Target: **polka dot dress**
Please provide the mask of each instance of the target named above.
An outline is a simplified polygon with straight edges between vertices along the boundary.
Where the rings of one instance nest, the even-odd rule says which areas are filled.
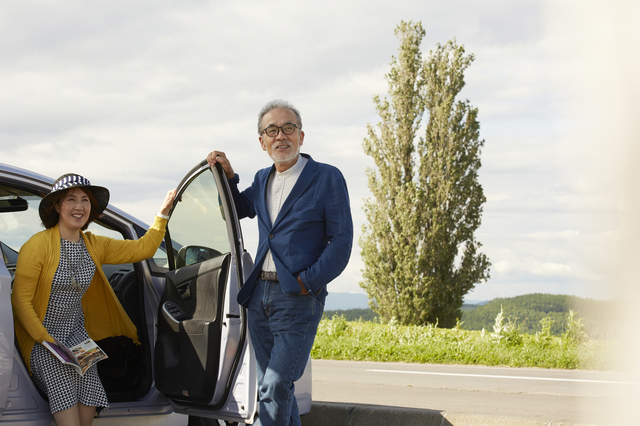
[[[89,286],[96,269],[82,239],[77,243],[61,239],[61,251],[60,262],[53,279],[49,301],[43,324],[49,333],[68,347],[78,344],[89,338],[84,326],[84,314],[81,301],[84,293]],[[108,408],[108,401],[97,371],[97,366],[93,365],[82,377],[73,367],[61,363],[41,344],[35,343],[30,358],[32,373],[35,385],[48,396],[51,412],[55,413],[72,407],[79,402],[87,406],[96,406],[98,411]],[[75,269],[75,284],[72,278],[72,269]]]

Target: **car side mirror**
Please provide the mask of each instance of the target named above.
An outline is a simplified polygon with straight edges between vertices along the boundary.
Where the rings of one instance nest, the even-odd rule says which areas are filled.
[[[188,245],[180,248],[175,259],[175,265],[176,269],[205,261],[218,256],[222,255],[222,253],[214,249],[208,247],[193,245]]]

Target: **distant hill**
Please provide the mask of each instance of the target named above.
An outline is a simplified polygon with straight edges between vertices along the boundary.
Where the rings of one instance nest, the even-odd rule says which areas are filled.
[[[325,310],[323,316],[324,319],[330,319],[336,316],[342,316],[348,321],[361,321],[378,322],[378,315],[369,308],[366,309],[358,309],[336,310]]]
[[[370,321],[377,322],[379,317],[378,315],[369,308],[364,309],[362,308],[355,308],[353,309],[340,309],[324,310],[324,318],[330,319],[335,316],[342,316],[348,321]],[[462,307],[462,311],[478,309],[479,305],[470,305],[464,304]]]
[[[490,301],[471,300],[467,300],[465,299],[463,304],[466,305],[477,305],[481,306],[484,305]]]
[[[461,306],[461,311],[466,312],[464,311],[469,311],[477,309],[478,307],[483,305],[484,303],[488,303],[486,302],[485,302],[481,304],[473,304],[463,303],[462,308]]]
[[[574,296],[543,294],[530,294],[508,298],[498,298],[487,302],[465,303],[462,307],[462,329],[473,330],[485,330],[492,332],[495,319],[502,307],[504,316],[517,324],[524,333],[534,334],[540,330],[540,320],[546,317],[553,319],[554,323],[551,330],[554,335],[561,335],[565,330],[569,310],[574,310],[585,325],[585,329],[591,338],[600,339],[613,337],[613,330],[609,323],[612,313],[619,308],[618,302],[582,298]],[[368,308],[366,302],[366,295],[342,293],[331,293],[326,302],[324,317],[329,319],[335,315],[343,315],[347,321],[377,321],[378,315]],[[356,296],[364,297],[364,307],[354,308],[349,304],[358,300],[363,301]],[[333,304],[329,303],[330,296],[336,297]],[[335,308],[340,305],[349,307],[345,309]]]
[[[325,302],[325,310],[340,310],[363,309],[368,309],[368,297],[366,294],[358,293],[350,293],[330,292]],[[472,300],[464,302],[463,309],[464,310],[474,309],[480,306],[484,305],[490,301]]]
[[[342,293],[330,292],[325,301],[325,310],[337,310],[360,309],[368,309],[368,298],[366,294],[354,293]]]
[[[610,338],[613,331],[609,323],[612,314],[618,306],[617,302],[582,298],[576,296],[543,294],[538,293],[507,298],[497,298],[473,310],[463,311],[461,328],[469,330],[482,330],[493,331],[493,326],[496,318],[502,307],[504,316],[510,319],[520,326],[525,333],[534,334],[541,329],[540,320],[548,316],[555,321],[551,330],[554,335],[560,335],[566,331],[567,316],[570,310],[576,311],[578,318],[582,319],[585,329],[591,338]]]

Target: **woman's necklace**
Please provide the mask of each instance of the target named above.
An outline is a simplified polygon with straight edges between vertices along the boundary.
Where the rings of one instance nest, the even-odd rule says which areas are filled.
[[[67,252],[66,246],[62,241],[62,247],[64,255],[70,271],[71,277],[71,287],[79,293],[82,292],[82,288],[76,279],[76,274],[77,270],[82,263],[84,259],[84,249],[81,250],[81,257],[79,261],[74,264],[72,264]]]

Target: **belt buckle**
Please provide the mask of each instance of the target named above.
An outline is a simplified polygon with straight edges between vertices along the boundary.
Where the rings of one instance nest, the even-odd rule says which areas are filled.
[[[277,272],[267,271],[261,271],[261,278],[264,280],[278,282]]]

